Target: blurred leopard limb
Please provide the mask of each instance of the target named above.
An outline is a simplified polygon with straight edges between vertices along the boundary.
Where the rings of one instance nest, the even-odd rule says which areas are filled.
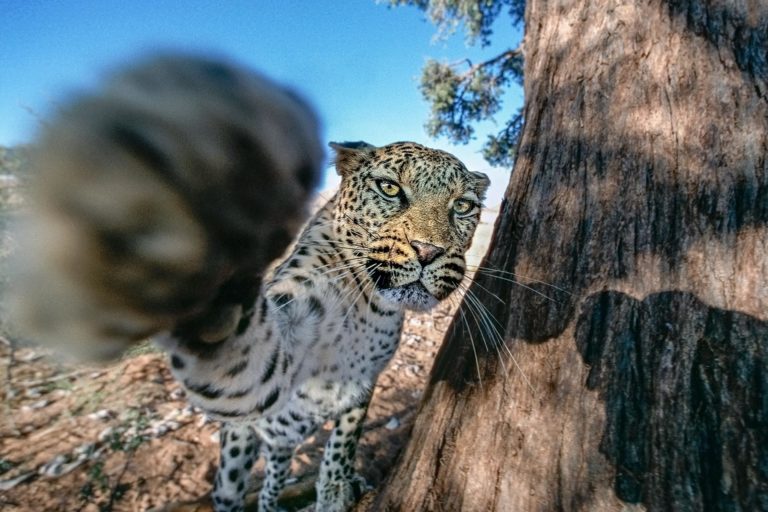
[[[265,78],[227,61],[178,55],[154,57],[113,75],[98,92],[73,99],[49,120],[33,148],[33,175],[27,210],[14,231],[17,245],[11,266],[11,286],[6,298],[11,316],[11,331],[31,340],[53,344],[76,356],[100,359],[114,357],[133,343],[181,324],[188,330],[200,325],[197,339],[213,342],[225,338],[236,325],[243,294],[254,293],[265,267],[288,247],[305,218],[307,200],[318,180],[324,156],[313,111],[296,94]]]

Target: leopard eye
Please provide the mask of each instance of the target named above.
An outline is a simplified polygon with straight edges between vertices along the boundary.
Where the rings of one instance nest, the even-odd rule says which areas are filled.
[[[454,212],[459,215],[465,215],[469,213],[474,209],[475,205],[472,201],[465,199],[458,199],[454,201],[453,208]]]
[[[376,182],[377,186],[382,193],[383,194],[388,197],[397,197],[401,190],[400,186],[393,182],[389,180],[381,179]]]

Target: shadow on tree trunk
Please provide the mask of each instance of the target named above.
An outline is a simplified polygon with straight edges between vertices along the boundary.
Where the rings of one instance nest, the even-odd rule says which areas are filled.
[[[514,511],[589,510],[768,510],[768,199],[768,8],[758,3],[660,0],[645,2],[528,1],[525,44],[525,121],[515,166],[486,259],[439,352],[409,444],[389,480],[368,510]]]
[[[622,293],[604,292],[586,298],[576,325],[576,344],[589,370],[586,384],[589,389],[597,389],[605,404],[606,422],[599,449],[616,468],[615,489],[617,496],[627,502],[642,502],[652,510],[661,510],[671,503],[685,503],[688,510],[702,510],[715,504],[722,510],[766,510],[768,495],[768,359],[767,349],[768,323],[741,313],[708,307],[690,293],[668,292],[653,294],[640,301]]]

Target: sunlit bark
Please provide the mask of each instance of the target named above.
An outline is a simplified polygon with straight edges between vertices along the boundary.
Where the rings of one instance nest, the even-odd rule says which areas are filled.
[[[762,2],[608,2],[530,0],[526,11],[525,61],[526,120],[513,173],[485,265],[515,274],[481,273],[472,291],[496,320],[484,321],[466,300],[441,350],[409,443],[386,485],[360,508],[368,510],[513,511],[590,510],[768,510],[768,134],[768,8]],[[491,334],[495,326],[502,333],[503,345]],[[526,286],[517,286],[501,276],[513,277]]]

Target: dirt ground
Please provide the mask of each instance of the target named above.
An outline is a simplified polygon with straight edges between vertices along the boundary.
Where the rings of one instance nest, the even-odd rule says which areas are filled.
[[[191,502],[209,494],[218,456],[218,424],[207,420],[204,414],[186,404],[183,390],[170,374],[163,353],[153,352],[132,356],[110,367],[77,367],[57,364],[40,350],[26,348],[13,351],[3,343],[0,354],[4,362],[4,407],[0,432],[0,508],[7,511],[98,511],[102,510],[129,511],[145,510],[175,502]],[[400,350],[378,381],[359,449],[360,471],[373,486],[380,482],[407,438],[424,384],[443,332],[450,321],[450,306],[444,306],[428,315],[409,316]],[[296,482],[312,478],[331,425],[327,426],[298,449],[291,468]],[[255,485],[261,472],[257,465]]]
[[[0,420],[0,509],[7,511],[141,511],[162,508],[174,503],[194,503],[184,510],[209,511],[208,498],[218,459],[218,423],[207,420],[204,414],[186,403],[183,391],[170,375],[164,355],[147,344],[114,365],[99,367],[74,366],[58,362],[56,356],[38,348],[12,348],[8,341],[0,339],[0,379],[4,405]],[[407,439],[437,349],[449,324],[456,300],[425,314],[409,314],[399,350],[377,383],[358,452],[358,469],[374,487],[383,480]],[[286,501],[288,510],[302,509],[311,499],[312,481],[331,425],[327,425],[297,450],[292,463],[292,475],[287,495],[300,496]],[[494,213],[489,213],[480,227],[469,260],[476,263],[485,249]],[[261,465],[256,466],[252,485],[257,489],[261,476]]]

